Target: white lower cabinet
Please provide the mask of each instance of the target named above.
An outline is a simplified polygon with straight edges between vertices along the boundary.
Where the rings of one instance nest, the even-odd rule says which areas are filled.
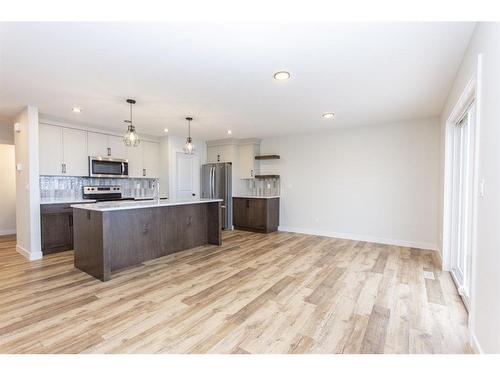
[[[39,166],[41,175],[84,176],[88,176],[87,132],[80,130],[44,124],[40,124],[39,131]]]

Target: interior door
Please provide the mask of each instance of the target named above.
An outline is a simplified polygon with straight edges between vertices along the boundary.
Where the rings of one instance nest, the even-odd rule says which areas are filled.
[[[200,166],[199,157],[194,154],[189,155],[181,152],[177,152],[176,157],[176,198],[192,198],[199,197],[200,181]]]

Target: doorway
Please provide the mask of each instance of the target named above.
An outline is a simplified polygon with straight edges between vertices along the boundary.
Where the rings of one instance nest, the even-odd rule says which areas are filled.
[[[199,197],[200,181],[200,163],[198,155],[194,154],[186,154],[182,152],[176,152],[176,198],[194,198]]]
[[[476,123],[476,104],[473,100],[458,119],[452,123],[450,128],[451,134],[450,138],[451,144],[451,181],[450,217],[449,269],[467,308],[469,307],[471,291],[472,256],[474,237],[473,232],[475,197],[474,183],[475,179],[475,145]]]

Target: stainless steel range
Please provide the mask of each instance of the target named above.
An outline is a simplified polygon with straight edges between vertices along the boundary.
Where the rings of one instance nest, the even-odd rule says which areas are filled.
[[[122,191],[120,186],[83,186],[83,199],[91,199],[95,200],[99,202],[111,201],[122,200],[134,200],[134,198],[122,198]]]

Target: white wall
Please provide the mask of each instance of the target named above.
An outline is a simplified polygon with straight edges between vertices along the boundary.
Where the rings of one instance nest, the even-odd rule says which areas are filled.
[[[0,198],[0,235],[11,234],[15,233],[16,223],[16,200],[15,167],[15,149],[13,145],[0,144]]]
[[[345,128],[328,131],[264,139],[261,144],[261,153],[277,153],[282,157],[279,161],[261,164],[261,174],[276,173],[281,175],[282,190],[280,226],[282,230],[288,230],[432,249],[436,249],[437,241],[438,179],[439,149],[439,119],[425,119],[392,124]]]
[[[21,131],[15,134],[15,154],[16,164],[22,165],[22,171],[16,171],[16,211],[17,251],[26,257],[31,260],[42,258],[41,248],[40,217],[39,165],[39,134],[38,109],[35,107],[28,106],[13,120],[21,125]]]
[[[489,353],[500,353],[500,210],[500,23],[478,23],[450,93],[442,115],[441,128],[444,135],[446,120],[469,80],[477,74],[478,68],[477,63],[479,54],[482,55],[481,79],[478,83],[479,87],[478,94],[480,98],[479,107],[479,179],[485,179],[485,196],[477,200],[477,239],[473,264],[473,274],[470,321],[472,340],[477,349]],[[444,144],[442,144],[441,170],[440,231],[442,233],[443,194]]]

